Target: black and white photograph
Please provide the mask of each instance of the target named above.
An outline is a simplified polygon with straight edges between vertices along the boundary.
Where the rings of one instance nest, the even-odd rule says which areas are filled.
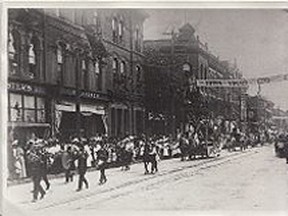
[[[188,216],[206,212],[231,215],[235,211],[245,216],[245,212],[287,215],[288,208],[288,9],[285,5],[258,7],[231,5],[223,8],[179,3],[175,2],[160,6],[150,3],[130,7],[128,3],[106,4],[59,4],[19,6],[3,6],[2,26],[3,38],[1,84],[1,108],[3,172],[3,215],[100,215],[104,213],[129,215],[126,211],[144,212],[163,211],[170,213],[185,211]]]

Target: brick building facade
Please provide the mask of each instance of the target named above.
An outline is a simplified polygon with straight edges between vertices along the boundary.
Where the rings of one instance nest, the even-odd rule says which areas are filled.
[[[98,133],[113,136],[123,136],[129,134],[140,134],[144,129],[143,78],[142,59],[143,23],[147,15],[139,10],[124,10],[68,9],[9,9],[8,52],[9,65],[8,72],[9,86],[8,84],[9,128],[24,141],[31,137],[33,133],[40,137],[61,134],[64,140],[72,135],[79,135],[94,136]]]

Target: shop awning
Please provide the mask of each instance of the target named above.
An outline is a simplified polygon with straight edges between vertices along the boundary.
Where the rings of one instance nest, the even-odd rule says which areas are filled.
[[[95,105],[81,104],[80,107],[80,112],[83,113],[93,113],[99,115],[105,115],[105,110],[103,106]]]
[[[60,111],[75,112],[76,112],[76,105],[72,103],[68,103],[64,102],[66,103],[56,104],[56,109]]]
[[[40,123],[24,122],[8,122],[8,127],[50,127],[50,124],[48,123]]]

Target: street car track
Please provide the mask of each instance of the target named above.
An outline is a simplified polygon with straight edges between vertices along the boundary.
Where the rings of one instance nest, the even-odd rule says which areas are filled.
[[[238,158],[247,157],[257,153],[256,149],[251,149],[244,152],[235,152],[231,153],[226,156],[207,159],[197,164],[181,165],[181,167],[159,173],[152,175],[142,176],[142,178],[134,180],[109,188],[98,191],[93,191],[81,194],[81,195],[77,194],[77,196],[65,199],[59,202],[50,203],[44,206],[36,207],[35,210],[42,210],[49,209],[63,205],[70,204],[77,201],[82,200],[87,200],[95,196],[100,196],[106,193],[112,192],[116,192],[118,194],[111,195],[107,197],[101,199],[96,202],[99,203],[107,201],[127,195],[135,191],[133,187],[137,186],[137,190],[149,190],[161,184],[184,179],[184,178],[188,178],[200,172],[200,171],[219,166],[232,160],[237,160]],[[148,184],[142,185],[140,184],[150,180],[152,184],[146,185]],[[118,193],[118,191],[128,189],[133,188],[127,191]],[[86,207],[93,204],[87,203]],[[189,170],[192,168],[198,168],[195,170]],[[166,176],[170,176],[169,178],[165,178]],[[158,180],[153,183],[156,178]],[[78,209],[76,205],[74,209]],[[173,178],[170,178],[172,174]],[[194,161],[189,161],[192,163]]]

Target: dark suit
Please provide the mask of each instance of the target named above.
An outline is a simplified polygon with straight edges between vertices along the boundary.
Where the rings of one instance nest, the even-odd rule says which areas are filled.
[[[86,152],[81,152],[78,159],[78,171],[79,175],[78,190],[81,190],[82,188],[83,181],[85,184],[87,189],[89,187],[87,179],[86,180],[85,176],[87,169],[87,158],[88,156]]]
[[[31,168],[31,174],[33,182],[33,199],[34,201],[38,199],[38,195],[40,192],[41,196],[42,199],[45,194],[45,192],[40,183],[42,178],[42,175],[43,161],[41,161],[41,159],[40,155],[35,152],[30,152],[28,156],[29,161]]]

